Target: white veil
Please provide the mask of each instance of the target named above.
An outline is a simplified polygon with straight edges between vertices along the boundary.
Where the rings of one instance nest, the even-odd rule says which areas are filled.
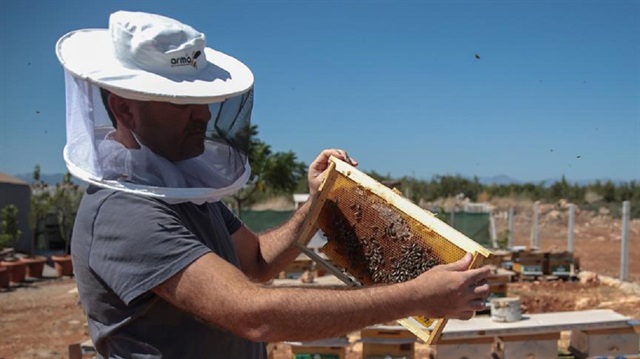
[[[253,102],[253,88],[239,95],[209,105],[212,116],[207,129],[204,152],[197,157],[177,162],[171,162],[141,145],[140,149],[129,149],[113,139],[114,128],[103,103],[98,86],[65,70],[67,111],[66,116],[67,142],[64,149],[64,159],[71,174],[86,182],[102,187],[158,198],[170,203],[190,202],[199,203],[217,201],[243,187],[249,178],[250,170],[247,154],[249,141],[251,113]]]

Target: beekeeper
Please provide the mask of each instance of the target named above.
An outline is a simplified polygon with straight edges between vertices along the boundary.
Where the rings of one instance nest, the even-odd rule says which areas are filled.
[[[89,184],[77,214],[71,245],[74,268],[81,303],[87,317],[90,335],[100,358],[266,358],[265,342],[327,338],[372,325],[414,315],[438,318],[470,318],[476,310],[483,309],[488,290],[486,268],[469,270],[470,255],[457,262],[436,267],[409,282],[356,289],[311,289],[272,287],[259,284],[274,277],[300,253],[294,244],[332,155],[356,165],[341,149],[326,149],[308,167],[310,198],[283,226],[259,235],[251,232],[220,200],[238,190],[247,182],[251,170],[247,159],[254,78],[250,69],[237,59],[207,46],[204,34],[174,19],[149,13],[118,11],[110,16],[108,29],[88,29],[73,31],[60,38],[55,51],[65,71],[67,114],[67,141],[63,155],[70,173]]]

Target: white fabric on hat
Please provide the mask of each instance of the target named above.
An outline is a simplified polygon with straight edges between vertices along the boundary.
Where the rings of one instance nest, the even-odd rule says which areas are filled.
[[[157,15],[145,13],[133,13],[121,11],[110,15],[109,28],[115,55],[123,65],[133,68],[138,68],[152,72],[169,75],[174,74],[194,75],[203,68],[197,64],[206,65],[206,56],[203,52],[206,42],[205,35],[197,31],[190,26],[169,18]]]
[[[204,35],[191,27],[169,18],[159,15],[136,12],[118,11],[110,16],[110,29],[84,29],[71,32],[60,38],[56,46],[56,53],[62,65],[75,76],[88,80],[125,98],[147,101],[164,101],[181,104],[206,104],[222,101],[227,98],[246,92],[253,86],[253,75],[249,68],[236,59],[206,46]]]

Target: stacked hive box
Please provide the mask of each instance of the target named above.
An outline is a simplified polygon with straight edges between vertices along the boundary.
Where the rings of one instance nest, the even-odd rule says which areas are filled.
[[[348,338],[345,336],[342,337],[332,338],[309,342],[294,342],[290,343],[293,356],[293,359],[345,359],[346,355],[346,348],[349,344]]]
[[[542,333],[538,334],[532,333],[527,335],[501,336],[496,339],[496,356],[501,359],[518,358],[538,358],[542,359],[549,358],[558,358],[558,341],[560,337],[560,331],[553,333]]]
[[[361,341],[363,344],[363,359],[375,359],[379,358],[398,359],[410,359],[414,358],[415,352],[415,337],[411,332],[400,326],[373,326],[361,329]]]
[[[490,287],[490,293],[487,298],[487,302],[490,303],[491,299],[497,298],[501,298],[506,297],[507,293],[507,284],[512,281],[513,272],[501,268],[497,268],[493,270],[488,278],[488,282]]]
[[[629,325],[616,328],[594,329],[575,330],[571,332],[570,346],[570,350],[575,357],[580,359],[587,358],[604,358],[608,357],[623,358],[640,358],[640,322],[636,322],[636,325]]]
[[[521,277],[534,277],[541,276],[545,273],[543,271],[545,260],[545,253],[540,251],[527,250],[527,251],[514,252],[512,255],[513,265],[513,270]]]
[[[574,258],[572,253],[567,251],[560,252],[552,252],[546,253],[545,265],[543,270],[545,275],[551,275],[561,277],[570,277],[575,275],[575,271]]]
[[[493,255],[489,258],[490,262],[489,264],[498,268],[502,268],[511,269],[512,252],[508,250],[500,249],[494,250],[491,251]]]
[[[450,339],[443,339],[441,338],[436,346],[436,354],[435,358],[450,359],[494,359],[494,337],[489,336],[485,337]]]

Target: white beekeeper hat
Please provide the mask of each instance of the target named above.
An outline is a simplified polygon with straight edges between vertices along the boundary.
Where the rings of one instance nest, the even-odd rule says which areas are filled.
[[[108,29],[84,29],[71,32],[61,37],[56,45],[56,53],[65,70],[67,106],[67,139],[64,154],[68,169],[74,176],[96,185],[159,198],[173,203],[189,201],[199,203],[217,200],[240,189],[251,175],[247,157],[253,96],[253,75],[249,68],[234,58],[206,46],[205,35],[191,27],[171,18],[142,12],[117,11],[110,16]],[[127,99],[146,101],[160,101],[178,104],[209,104],[212,117],[208,125],[204,154],[194,158],[176,162],[171,162],[142,145],[140,149],[128,149],[114,139],[112,122],[101,98],[101,88]]]
[[[138,100],[151,101],[164,101],[183,104],[220,102],[228,98],[248,91],[253,85],[253,75],[249,68],[234,58],[206,46],[205,35],[188,26],[170,18],[149,13],[120,11],[112,14],[109,21],[109,29],[84,29],[68,33],[59,40],[56,48],[58,57],[64,68],[73,75],[90,81],[122,97]]]

